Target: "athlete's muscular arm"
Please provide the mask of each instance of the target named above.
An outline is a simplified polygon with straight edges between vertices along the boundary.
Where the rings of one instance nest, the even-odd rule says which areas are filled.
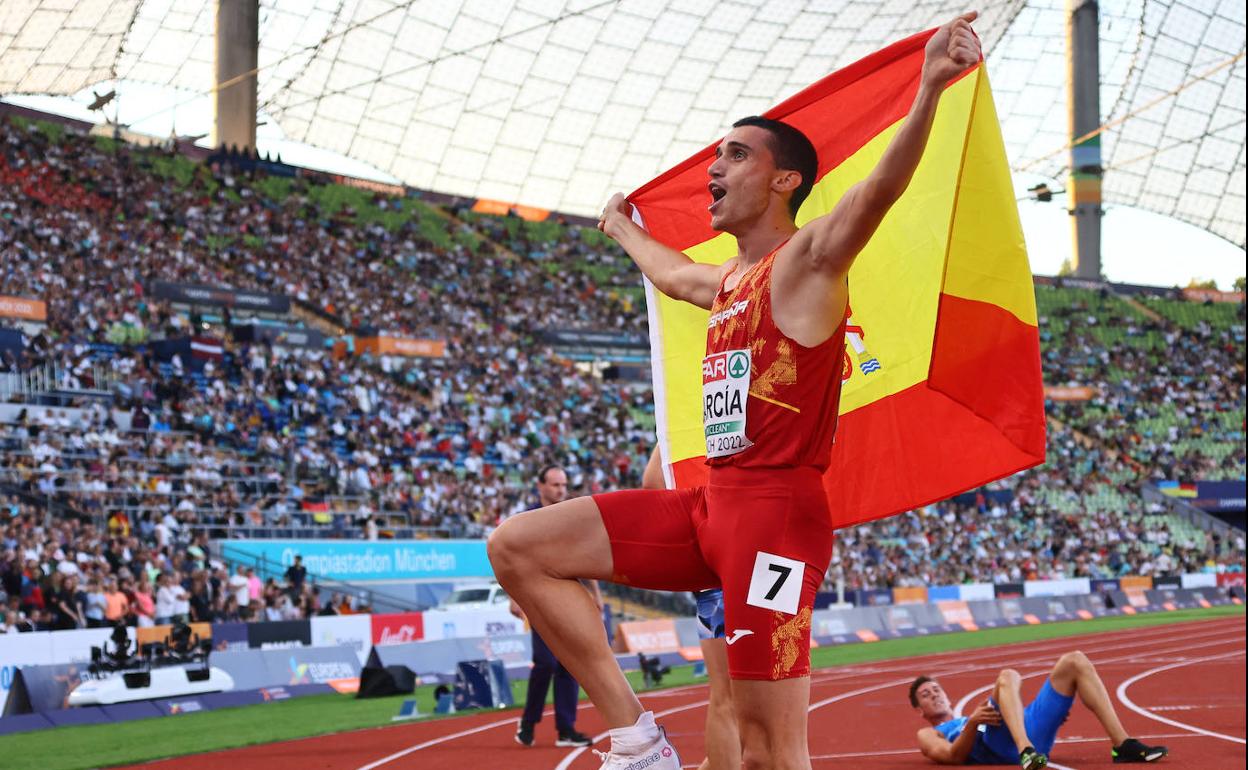
[[[980,724],[993,725],[1001,723],[1000,713],[985,701],[970,716],[963,730],[953,742],[948,741],[942,734],[930,727],[921,729],[918,733],[920,748],[925,757],[939,764],[954,765],[964,765],[970,756],[978,735],[978,728]]]
[[[610,199],[598,223],[598,228],[621,245],[649,280],[665,295],[707,309],[711,307],[718,288],[721,271],[719,266],[695,263],[682,253],[663,245],[632,220],[632,206],[623,195],[618,193]]]
[[[960,764],[953,760],[953,748],[954,744],[945,739],[941,734],[931,727],[925,727],[918,731],[918,739],[920,750],[925,757],[938,764]]]
[[[887,148],[880,161],[867,178],[850,188],[830,213],[809,223],[797,236],[808,251],[809,263],[816,271],[838,277],[846,274],[859,252],[868,242],[889,210],[905,191],[918,165],[928,141],[940,96],[949,80],[980,60],[980,46],[969,25],[978,14],[972,10],[941,27],[927,44],[919,89],[908,115]]]

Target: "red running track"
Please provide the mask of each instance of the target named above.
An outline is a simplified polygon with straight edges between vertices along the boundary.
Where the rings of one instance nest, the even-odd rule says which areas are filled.
[[[1245,619],[1239,617],[1057,639],[848,666],[816,672],[811,682],[810,741],[814,768],[866,768],[873,770],[931,767],[915,749],[914,733],[922,725],[906,700],[909,682],[920,673],[934,674],[967,712],[980,701],[999,668],[1013,667],[1024,676],[1024,697],[1034,696],[1057,657],[1071,649],[1083,649],[1098,667],[1126,729],[1135,736],[1172,748],[1163,767],[1240,770],[1245,762]],[[171,759],[139,766],[147,770],[256,770],[274,768],[309,770],[476,770],[480,768],[515,770],[594,770],[599,765],[587,750],[555,749],[549,718],[539,726],[537,748],[523,748],[512,741],[518,714],[513,710],[393,727],[386,727]],[[702,730],[706,703],[705,684],[642,695],[643,703],[657,714],[690,769],[703,758]],[[1053,770],[1080,770],[1112,766],[1108,743],[1095,719],[1077,702],[1052,754]],[[583,703],[578,729],[598,736],[606,727],[591,706]]]

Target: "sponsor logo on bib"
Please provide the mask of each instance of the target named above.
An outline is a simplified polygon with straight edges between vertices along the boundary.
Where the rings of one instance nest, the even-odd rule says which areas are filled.
[[[703,360],[703,382],[704,430],[707,457],[721,457],[739,453],[753,444],[746,438],[746,411],[750,381],[751,361],[749,349],[727,351],[706,356]]]

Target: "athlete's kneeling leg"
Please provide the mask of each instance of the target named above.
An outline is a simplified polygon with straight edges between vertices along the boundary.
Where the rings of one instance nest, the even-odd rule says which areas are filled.
[[[504,522],[489,538],[488,553],[499,582],[524,610],[531,623],[563,664],[581,684],[610,727],[625,727],[635,723],[643,710],[607,644],[600,612],[579,578],[610,580],[612,576],[611,546],[597,506],[591,497],[582,497],[517,515]]]

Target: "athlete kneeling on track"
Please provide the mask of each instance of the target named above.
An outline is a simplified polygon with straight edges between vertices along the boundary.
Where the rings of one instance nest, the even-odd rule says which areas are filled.
[[[1021,677],[1013,668],[1001,671],[993,687],[992,696],[968,717],[955,717],[948,696],[936,679],[921,675],[910,685],[909,702],[930,725],[918,730],[918,741],[923,755],[936,763],[949,765],[1012,764],[1016,761],[1026,770],[1045,767],[1059,728],[1067,719],[1076,693],[1087,708],[1097,717],[1113,744],[1112,755],[1114,763],[1156,762],[1169,752],[1165,746],[1148,746],[1128,736],[1117,716],[1104,685],[1091,661],[1082,652],[1074,651],[1060,657],[1036,698],[1024,707],[1020,691]]]

